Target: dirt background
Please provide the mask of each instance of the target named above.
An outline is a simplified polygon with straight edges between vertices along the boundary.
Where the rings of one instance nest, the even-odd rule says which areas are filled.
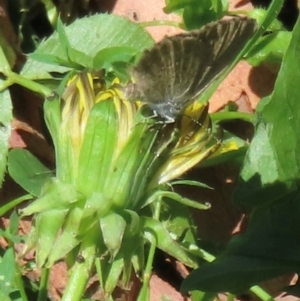
[[[232,235],[241,231],[240,225],[246,226],[246,219],[241,210],[232,206],[231,199],[237,177],[237,170],[224,166],[217,169],[206,169],[199,174],[199,171],[194,173],[195,178],[199,179],[203,178],[208,185],[221,187],[220,191],[208,192],[201,191],[202,200],[209,200],[212,205],[212,210],[194,213],[195,220],[197,221],[199,238],[212,241],[219,246],[226,244]],[[270,94],[273,88],[276,77],[276,73],[265,67],[252,68],[247,62],[241,61],[217,90],[210,101],[210,111],[215,112],[222,108],[229,100],[237,103],[241,111],[252,112],[261,98]],[[41,103],[29,100],[21,105],[15,99],[15,118],[13,122],[13,133],[11,139],[11,147],[27,147],[36,155],[48,162],[53,162],[53,151],[41,134],[41,127],[39,113],[42,107]],[[178,15],[167,15],[162,11],[165,4],[164,0],[145,0],[141,1],[131,0],[101,1],[101,6],[104,11],[110,11],[115,14],[123,16],[137,22],[142,22],[156,20],[162,20],[179,21]],[[166,269],[175,270],[181,275],[186,275],[188,271],[178,263],[163,257],[162,261],[168,261],[167,265],[162,268],[156,268],[150,282],[151,292],[151,301],[161,301],[164,296],[168,300],[179,301],[188,300],[178,292],[178,282],[174,282],[171,276],[162,270]],[[55,266],[51,274],[51,300],[59,300],[67,280],[67,276],[64,264],[60,263]],[[6,13],[6,1],[0,0],[0,26],[5,29],[6,37],[15,48],[18,54],[18,43]],[[178,30],[173,27],[163,27],[152,27],[147,29],[157,42],[165,36],[177,34]],[[264,285],[273,295],[277,295],[281,288],[290,282],[291,274],[269,282]],[[8,179],[2,191],[2,201],[8,200],[22,193],[19,188]],[[231,10],[247,10],[253,7],[246,1],[231,1]],[[20,226],[20,232],[27,233],[30,226],[30,221],[24,221]],[[185,191],[181,192],[192,198],[199,199],[199,191]],[[90,291],[96,296],[98,290],[91,279]],[[1,218],[2,227],[7,227],[7,220]],[[29,275],[32,280],[39,277],[38,273]],[[138,288],[138,284],[131,289],[133,295]],[[294,300],[293,298],[280,296],[279,299]],[[6,242],[0,237],[1,246],[5,246]],[[22,61],[21,53],[16,59]],[[246,296],[250,300],[254,296]],[[130,296],[125,298],[129,301]]]

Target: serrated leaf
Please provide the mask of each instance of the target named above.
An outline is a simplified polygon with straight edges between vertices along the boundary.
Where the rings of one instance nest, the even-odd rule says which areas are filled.
[[[260,104],[257,115],[257,130],[249,149],[241,175],[241,179],[235,195],[235,202],[244,205],[251,206],[273,201],[293,189],[296,189],[300,174],[300,156],[298,151],[300,147],[299,133],[300,115],[296,113],[300,110],[299,93],[298,87],[295,83],[295,79],[300,78],[300,70],[298,66],[300,62],[299,48],[300,42],[300,20],[299,18],[294,28],[292,39],[287,51],[283,59],[282,66],[277,78],[272,96]]]
[[[29,55],[30,59],[32,59],[38,61],[42,63],[45,63],[55,65],[63,65],[63,66],[67,65],[67,62],[60,58],[54,55],[49,54],[45,53],[33,53]]]
[[[141,53],[144,49],[149,48],[153,45],[153,40],[147,32],[140,26],[128,20],[118,16],[107,14],[99,14],[79,19],[64,29],[71,49],[70,56],[74,63],[83,66],[90,67],[96,67],[90,65],[96,55],[102,50],[109,48],[120,47],[120,52],[122,52],[122,47],[135,49],[135,54]],[[65,73],[69,68],[55,65],[45,64],[29,59],[22,70],[22,75],[37,78],[51,78],[49,72],[60,72]],[[68,57],[65,52],[61,44],[58,33],[56,32],[39,46],[35,53],[52,55],[64,61],[68,61]],[[80,56],[79,52],[86,55]]]
[[[107,68],[113,65],[113,63],[118,62],[129,62],[133,57],[136,53],[136,49],[132,47],[121,47],[115,46],[117,47],[109,47],[98,52],[95,56],[93,60],[93,67],[96,69]]]

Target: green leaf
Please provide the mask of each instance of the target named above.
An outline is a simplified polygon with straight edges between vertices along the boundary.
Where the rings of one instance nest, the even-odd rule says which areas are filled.
[[[50,178],[43,187],[41,191],[40,197],[38,198],[21,211],[22,216],[28,216],[37,213],[44,212],[48,210],[59,209],[64,209],[69,208],[72,204],[77,203],[83,198],[82,194],[78,193],[75,188],[72,184],[64,183],[60,181],[56,178]]]
[[[300,78],[300,70],[298,67],[300,60],[299,50],[300,44],[300,20],[299,18],[294,28],[292,39],[288,49],[283,59],[282,65],[276,81],[274,91],[271,97],[260,103],[257,114],[257,128],[256,133],[250,145],[241,174],[240,182],[235,195],[235,202],[242,205],[253,206],[273,201],[297,187],[299,182],[300,162],[299,150],[300,146],[299,134],[300,116],[296,113],[300,110],[299,93],[298,85],[295,85],[295,79]]]
[[[0,34],[0,73],[2,73],[6,75],[8,71],[12,70],[11,69],[15,64],[16,59],[16,55],[14,50],[10,44],[8,42],[4,36],[1,29]]]
[[[8,150],[9,148],[9,139],[11,135],[11,129],[12,111],[12,107],[10,94],[8,90],[6,90],[0,94],[0,151],[0,186],[1,188],[2,184],[6,170]],[[0,82],[1,84],[1,79]]]
[[[196,231],[196,227],[192,216],[190,211],[188,207],[184,205],[169,199],[164,200],[164,206],[162,211],[160,215],[160,219],[162,220],[164,225],[175,240],[179,242],[183,242],[183,241],[187,244],[197,244]]]
[[[256,66],[260,65],[262,62],[272,64],[280,64],[282,60],[283,56],[287,50],[289,44],[290,44],[292,33],[287,31],[281,31],[279,32],[275,32],[262,37],[260,39],[247,55],[247,60],[251,65]]]
[[[102,192],[108,177],[110,176],[108,172],[110,168],[114,153],[116,151],[118,127],[117,115],[115,111],[114,103],[110,98],[109,100],[100,102],[93,106],[92,110],[90,112],[80,152],[79,162],[78,181],[77,188],[78,186],[79,191],[86,195],[90,195],[94,191]]]
[[[67,144],[66,141],[62,142],[61,127],[62,123],[61,110],[61,100],[57,97],[53,99],[46,99],[44,103],[44,118],[48,129],[51,135],[54,145],[55,149],[56,165],[57,166],[56,171],[56,175],[58,179],[62,179],[65,181],[71,182],[72,176],[72,170],[70,167],[69,159],[70,161],[69,149],[65,145]]]
[[[168,254],[176,258],[185,264],[192,267],[196,267],[197,265],[194,260],[192,255],[188,252],[175,241],[171,238],[170,234],[167,230],[162,223],[154,219],[146,217],[142,217],[141,220],[143,224],[143,229],[145,238],[151,241],[152,239],[152,235],[154,235],[157,244],[157,248],[162,250]]]
[[[68,40],[64,27],[60,19],[59,19],[57,23],[57,31],[59,38],[59,40],[65,53],[65,55],[67,59],[67,67],[68,65],[76,69],[80,69],[81,65],[83,67],[90,67],[91,69],[92,65],[90,63],[90,57],[88,56],[83,52],[71,47],[71,45]],[[89,65],[83,66],[79,63],[75,63],[80,61],[88,62],[86,63]]]
[[[55,209],[47,211],[41,213],[36,216],[35,221],[36,227],[33,234],[37,239],[36,242],[36,261],[39,267],[42,267],[47,261],[47,259],[54,249],[54,244],[56,240],[60,230],[63,224],[68,211],[68,210]],[[63,244],[68,244],[67,239]]]
[[[11,244],[16,244],[21,243],[23,239],[22,237],[18,235],[19,224],[20,218],[18,214],[14,211],[13,211],[10,217],[9,222],[10,220],[9,227],[4,230],[0,229],[0,236],[1,236],[7,240]]]
[[[55,263],[57,261],[61,259],[67,255],[71,251],[82,242],[82,237],[78,237],[77,232],[78,234],[78,230],[80,223],[80,221],[83,215],[83,209],[79,206],[75,206],[67,212],[67,215],[64,221],[63,226],[61,229],[61,233],[56,239],[52,249],[49,255],[47,260],[46,267],[51,268]],[[65,212],[61,209],[61,216]]]
[[[100,59],[98,54],[108,48],[113,48],[115,53],[109,58],[113,61],[121,59],[123,55],[122,51],[128,52],[128,49],[132,49],[132,53],[137,54],[141,53],[144,49],[149,48],[153,45],[153,40],[147,32],[140,26],[121,17],[109,14],[99,14],[79,19],[65,28],[66,38],[60,30],[60,35],[56,32],[39,46],[35,53],[41,55],[47,54],[56,58],[64,62],[70,61],[76,65],[94,69],[97,69],[97,64]],[[29,58],[22,71],[22,75],[37,78],[35,79],[51,78],[50,72],[59,72],[64,73],[71,69],[61,66],[42,63]],[[90,66],[96,56],[99,57],[95,60],[96,65]]]
[[[193,291],[192,293],[191,291],[190,297],[192,301],[213,301],[218,299],[218,297],[216,293],[207,293],[199,291]]]
[[[66,57],[68,61],[70,57],[71,46],[69,42],[65,31],[64,26],[60,18],[57,21],[57,32],[62,49],[62,51],[65,57]]]
[[[227,7],[222,7],[222,1],[218,0],[213,2],[218,5],[213,6],[212,0],[206,0],[204,1],[195,1],[189,6],[185,7],[183,15],[184,22],[187,29],[192,30],[190,29],[195,29],[205,25],[210,22],[220,19],[226,14]]]
[[[232,256],[227,258],[227,257],[217,260],[212,263],[203,265],[202,267],[192,272],[184,281],[181,287],[181,291],[185,292],[193,290],[199,290],[209,292],[220,292],[227,291],[235,293],[241,293],[248,289],[255,284],[267,279],[274,278],[285,273],[294,272],[297,270],[295,262],[287,262],[272,260],[267,258]]]
[[[112,66],[113,66],[113,63],[118,62],[130,62],[136,53],[136,49],[132,47],[124,47],[126,46],[120,47],[116,46],[114,47],[109,47],[105,49],[100,50],[95,56],[93,62],[93,67],[96,69],[106,68],[107,69]]]
[[[167,13],[171,13],[179,10],[183,10],[183,18],[185,26],[189,30],[201,27],[208,23],[216,20],[222,18],[226,13],[228,9],[228,1],[220,0],[204,0],[200,1],[194,0],[171,0],[167,2],[167,6],[163,9]]]
[[[104,290],[107,296],[109,296],[113,291],[116,287],[121,275],[124,264],[124,260],[121,255],[120,257],[119,254],[113,261],[108,263],[108,270],[105,278],[104,285]]]
[[[177,181],[173,181],[170,183],[173,187],[173,185],[184,185],[198,187],[210,189],[214,189],[213,188],[204,183],[199,182],[194,180],[175,180]]]
[[[102,231],[103,239],[106,246],[110,252],[112,257],[114,258],[120,249],[123,237],[126,227],[126,222],[124,218],[120,215],[116,213],[112,213],[100,218],[100,227]]]
[[[15,281],[16,267],[15,261],[14,250],[13,248],[8,248],[5,252],[3,258],[0,258],[0,291],[6,295],[8,296],[11,292],[16,290],[17,286]]]
[[[233,237],[229,243],[224,254],[211,265],[207,265],[200,268],[192,277],[191,281],[187,280],[188,289],[196,289],[212,291],[231,291],[235,292],[244,290],[255,284],[262,282],[275,277],[293,272],[299,272],[299,256],[300,250],[298,229],[300,228],[300,206],[299,199],[300,195],[299,190],[283,196],[283,197],[270,205],[260,206],[254,210],[249,221],[246,232]]]
[[[206,102],[210,99],[214,92],[220,84],[230,72],[234,67],[248,52],[258,40],[265,31],[276,17],[281,8],[283,4],[283,0],[274,0],[271,4],[259,28],[253,36],[247,43],[233,61],[219,78],[212,83],[205,91],[201,96],[201,102]]]
[[[65,66],[69,63],[64,60],[54,55],[49,54],[45,53],[33,53],[29,55],[30,59],[31,59],[44,63],[55,65],[60,65]]]
[[[238,255],[254,257],[262,257],[266,258],[286,261],[290,260],[295,262],[297,261],[299,267],[299,257],[300,247],[299,243],[298,230],[300,227],[300,222],[299,218],[300,212],[300,206],[299,199],[300,193],[297,191],[284,196],[276,202],[269,205],[257,207],[252,214],[246,232],[240,235],[233,237],[228,246],[226,253],[229,255]]]
[[[46,180],[50,177],[51,173],[49,169],[44,166],[41,162],[28,151],[24,149],[19,148],[15,148],[10,151],[8,157],[8,170],[11,177],[23,188],[30,193],[36,196],[40,195],[43,186]]]
[[[163,135],[163,133],[161,125],[150,131],[151,125],[142,120],[142,121],[135,124],[127,140],[121,150],[117,150],[114,160],[110,167],[106,176],[105,189],[105,196],[113,200],[113,204],[119,208],[135,209],[139,206],[138,201],[144,201],[142,197],[146,193],[145,188],[153,174],[157,169],[153,170],[153,165],[160,163],[155,153],[163,154],[157,150],[158,139],[159,141],[158,135]],[[166,140],[166,135],[164,137]]]
[[[6,293],[0,290],[0,299],[3,301],[11,301],[11,298],[7,295],[9,294],[4,294]]]
[[[263,22],[265,18],[268,14],[268,10],[261,8],[255,7],[255,8],[246,12],[247,16],[250,18],[256,19],[260,25]],[[282,23],[276,18],[270,18],[272,19],[268,26],[268,30],[273,31],[285,30],[284,29],[284,27]],[[281,2],[279,2],[275,3],[275,1],[272,2],[276,5]]]
[[[140,222],[140,217],[135,211],[125,210],[126,216],[124,215],[126,219],[127,225],[125,231],[121,248],[118,255],[122,256],[124,260],[124,265],[122,273],[122,281],[127,287],[132,277],[132,267],[134,266],[136,274],[140,274],[143,269],[144,261],[144,239],[142,235],[142,226]]]
[[[87,199],[85,203],[83,214],[82,219],[81,217],[80,225],[78,229],[78,236],[84,237],[82,236],[88,235],[89,231],[94,227],[101,217],[107,214],[111,207],[111,203],[109,199],[104,198],[103,194],[99,192],[93,192]]]

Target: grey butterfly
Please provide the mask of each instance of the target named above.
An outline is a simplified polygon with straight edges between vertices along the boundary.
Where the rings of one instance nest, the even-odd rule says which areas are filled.
[[[162,118],[167,122],[174,122],[177,116],[207,88],[213,81],[217,79],[242,49],[248,40],[257,29],[257,24],[255,20],[247,18],[235,17],[231,19],[218,21],[210,23],[201,29],[165,38],[149,50],[145,51],[136,66],[132,69],[131,75],[136,83],[130,84],[125,89],[126,96],[130,99],[139,99],[150,107],[154,113]]]

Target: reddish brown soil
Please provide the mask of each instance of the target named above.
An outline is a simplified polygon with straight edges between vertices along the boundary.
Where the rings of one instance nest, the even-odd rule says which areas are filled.
[[[232,234],[238,232],[243,215],[240,211],[231,205],[231,197],[237,175],[237,171],[227,166],[216,169],[205,169],[199,177],[205,178],[207,184],[214,186],[221,187],[220,191],[210,192],[201,192],[201,196],[212,203],[212,210],[194,212],[195,219],[198,223],[198,233],[201,238],[212,241],[223,246],[230,238]],[[245,62],[241,61],[215,93],[211,101],[210,111],[214,112],[221,108],[230,100],[236,102],[242,111],[251,112],[256,106],[260,98],[269,94],[272,90],[276,76],[269,69],[262,67],[253,69]],[[15,96],[15,118],[13,122],[14,130],[11,139],[11,147],[27,147],[47,163],[53,162],[53,151],[41,134],[41,124],[39,112],[42,105],[31,95],[22,95],[22,105],[20,105],[20,90],[16,89],[13,92]],[[119,15],[125,16],[137,22],[156,20],[178,20],[177,16],[164,14],[162,10],[164,6],[164,0],[145,0],[141,1],[129,0],[118,0],[113,7],[112,1],[105,1],[106,8]],[[186,300],[176,289],[172,284],[172,279],[158,277],[158,273],[151,277],[151,301],[161,301],[163,296],[175,301],[181,301]],[[65,265],[61,263],[55,266],[51,275],[51,285],[50,296],[52,300],[58,300],[67,280]],[[18,44],[10,23],[6,17],[5,0],[0,0],[0,27],[5,29],[6,37],[17,50]],[[1,193],[3,202],[23,193],[8,178]],[[160,40],[166,35],[176,34],[177,30],[171,27],[153,27],[148,29],[156,40]],[[265,286],[271,292],[276,295],[281,288],[289,282],[290,276],[268,282]],[[250,7],[249,4],[238,3],[232,0],[231,7],[239,10]],[[186,269],[177,263],[173,269],[178,271],[178,275],[183,275],[187,273]],[[30,225],[30,221],[23,221],[20,226],[20,231],[27,232]],[[195,191],[182,191],[186,194],[197,199],[199,192]],[[34,273],[27,276],[33,279],[37,278],[38,274]],[[1,246],[5,246],[5,240],[0,239]],[[7,220],[2,218],[3,226],[7,224]],[[93,280],[89,289],[93,291]],[[18,60],[23,59],[19,53]],[[93,293],[97,296],[97,289]]]

